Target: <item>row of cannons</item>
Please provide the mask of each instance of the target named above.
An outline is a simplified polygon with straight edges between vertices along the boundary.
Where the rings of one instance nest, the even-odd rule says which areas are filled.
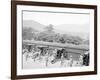
[[[69,66],[69,67],[76,66],[88,66],[89,64],[89,51],[85,51],[84,54],[80,54],[78,58],[78,60],[74,60],[72,55],[68,56],[70,55],[68,55],[69,53],[66,48],[59,48],[55,47],[57,48],[51,47],[37,46],[38,47],[34,46],[36,47],[28,46],[27,48],[23,48],[23,56],[25,53],[26,62],[28,59],[29,58],[33,59],[34,63],[35,61],[39,61],[42,62],[40,61],[45,60],[45,66],[48,67],[49,65],[49,63],[54,64],[57,62],[60,62],[61,67],[62,66],[66,66],[64,67]]]

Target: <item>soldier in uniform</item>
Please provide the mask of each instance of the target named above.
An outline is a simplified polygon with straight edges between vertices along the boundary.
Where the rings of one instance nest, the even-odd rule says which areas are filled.
[[[89,64],[89,52],[88,50],[85,54],[84,52],[83,59],[83,65],[88,66]]]

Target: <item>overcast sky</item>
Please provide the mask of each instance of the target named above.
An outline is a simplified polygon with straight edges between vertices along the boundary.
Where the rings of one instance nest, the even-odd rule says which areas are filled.
[[[67,24],[71,24],[82,25],[81,28],[85,30],[83,31],[89,32],[89,28],[90,24],[89,26],[90,21],[90,17],[89,14],[78,14],[64,13],[58,13],[44,12],[37,12],[31,11],[33,12],[23,11],[23,20],[34,20],[44,25],[46,25],[53,24],[55,29],[60,29],[65,31],[65,28],[60,27],[62,28],[57,27],[58,25]],[[75,30],[76,28],[77,30],[77,26],[73,26]]]

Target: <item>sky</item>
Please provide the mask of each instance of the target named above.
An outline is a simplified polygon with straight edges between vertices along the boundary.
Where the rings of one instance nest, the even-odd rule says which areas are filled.
[[[70,24],[74,25],[73,24],[78,25],[82,25],[81,26],[80,30],[81,29],[80,31],[82,31],[82,28],[85,32],[89,32],[89,28],[90,24],[89,26],[90,20],[90,15],[89,14],[85,14],[73,13],[69,13],[65,12],[67,13],[63,13],[55,12],[57,13],[53,12],[43,12],[29,11],[31,12],[27,11],[23,11],[23,20],[33,20],[38,22],[44,25],[49,25],[50,24],[54,25],[54,28],[57,29],[64,31],[65,31],[65,27],[61,28],[63,27],[57,27],[60,25],[66,24]],[[73,26],[73,27],[71,25],[71,28],[73,28],[74,31],[75,30],[79,28],[79,26],[77,27],[78,26]]]

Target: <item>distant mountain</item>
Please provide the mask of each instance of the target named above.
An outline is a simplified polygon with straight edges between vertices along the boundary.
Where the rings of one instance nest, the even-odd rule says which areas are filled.
[[[83,24],[83,25],[80,25],[80,24],[61,24],[61,25],[56,25],[56,26],[54,25],[54,30],[56,33],[60,33],[60,34],[68,34],[73,36],[80,36],[81,38],[87,39],[89,37],[89,27],[88,26],[89,26],[89,24]],[[38,22],[33,20],[23,20],[23,27],[27,27],[28,28],[29,27],[29,28],[33,28],[34,29],[34,31],[39,31],[39,32],[44,31],[44,29],[46,27],[46,25],[44,25]],[[48,26],[48,25],[47,26]]]
[[[23,20],[23,27],[25,27],[29,28],[27,27],[32,28],[35,30],[39,31],[43,31],[45,27],[45,25],[39,23],[33,20]]]
[[[55,26],[56,27],[55,32],[63,34],[67,34],[75,36],[78,36],[84,39],[87,39],[89,36],[89,24],[63,24]],[[63,29],[62,30],[62,28],[63,28]]]
[[[87,24],[63,24],[55,26],[58,31],[58,32],[62,30],[63,30],[62,33],[70,32],[74,32],[75,34],[75,32],[80,33],[89,33],[89,26],[91,25]],[[65,29],[62,29],[63,28]]]

